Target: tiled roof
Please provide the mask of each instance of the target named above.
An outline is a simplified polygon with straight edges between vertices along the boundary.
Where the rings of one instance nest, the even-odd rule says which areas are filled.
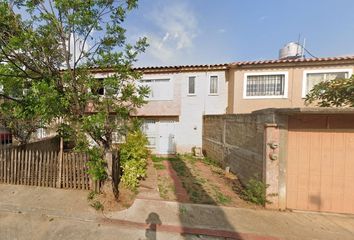
[[[316,58],[306,58],[290,59],[286,59],[266,60],[250,61],[246,61],[234,62],[229,65],[231,66],[237,66],[252,65],[271,64],[293,63],[302,63],[321,62],[328,62],[337,61],[354,60],[354,56],[345,56],[341,57],[336,57]]]
[[[211,69],[209,70],[218,69],[224,69],[228,68],[229,64],[228,63],[225,63],[221,64],[214,64],[194,65],[190,65],[162,66],[158,66],[140,67],[136,67],[133,69],[139,71],[156,72],[161,72],[178,71],[199,70],[206,70]],[[112,69],[113,68],[107,67],[108,68],[91,67],[90,69],[93,71],[111,71]]]
[[[286,59],[263,60],[249,61],[241,61],[230,63],[214,64],[192,65],[186,65],[164,66],[159,66],[137,67],[133,68],[138,71],[149,72],[151,73],[156,72],[177,72],[184,71],[218,70],[222,70],[227,69],[230,67],[237,67],[246,66],[276,64],[295,64],[300,63],[298,64],[305,63],[303,64],[310,63],[325,63],[349,61],[354,61],[354,56],[344,56],[340,57],[335,57],[313,58],[308,58]],[[90,67],[91,71],[96,72],[109,72],[113,70],[113,69],[109,67],[104,68],[94,67]]]
[[[228,65],[228,63],[223,63],[225,64],[215,64],[193,65],[188,65],[170,66],[159,66],[141,67],[137,67],[133,69],[139,70],[143,70],[166,69],[182,69],[199,68],[210,68],[223,67],[227,67]]]

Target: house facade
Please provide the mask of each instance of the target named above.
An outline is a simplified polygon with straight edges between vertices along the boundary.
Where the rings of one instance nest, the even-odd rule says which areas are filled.
[[[315,85],[321,81],[332,80],[336,78],[348,78],[353,74],[354,64],[354,57],[335,57],[333,58],[294,59],[274,60],[260,61],[240,62],[230,63],[228,73],[229,86],[228,101],[228,113],[246,113],[267,108],[282,108],[305,107],[305,99],[306,95],[312,88]]]
[[[202,125],[203,115],[210,114],[225,114],[227,106],[228,83],[226,77],[227,64],[219,64],[217,65],[205,65],[162,67],[157,67],[137,68],[136,71],[140,71],[144,74],[138,84],[149,86],[151,92],[147,100],[148,102],[133,115],[142,119],[143,125],[143,129],[147,136],[149,143],[149,147],[153,153],[165,155],[179,153],[192,152],[193,147],[202,148]],[[106,71],[95,70],[94,73],[97,78],[102,78],[110,72]]]
[[[138,110],[134,115],[142,119],[143,129],[149,139],[149,146],[153,153],[159,154],[190,153],[194,147],[202,148],[202,132],[203,124],[202,120],[204,115],[226,114],[244,114],[267,108],[281,108],[312,107],[305,105],[305,97],[309,90],[318,82],[338,78],[349,77],[353,74],[354,66],[354,57],[334,57],[336,58],[292,59],[285,59],[260,61],[238,62],[228,64],[152,67],[135,68],[143,73],[139,84],[150,86],[151,91],[147,104]],[[100,80],[112,71],[108,69],[92,69],[92,73]],[[37,135],[46,137],[48,134],[39,131]],[[103,88],[100,94],[104,94]]]

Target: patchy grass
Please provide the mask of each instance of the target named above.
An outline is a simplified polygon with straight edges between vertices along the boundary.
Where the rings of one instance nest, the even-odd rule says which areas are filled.
[[[231,197],[226,195],[221,192],[216,188],[214,186],[214,194],[216,198],[217,203],[221,205],[226,205],[232,202]]]
[[[216,161],[211,158],[207,157],[205,157],[201,159],[202,162],[207,165],[212,166],[215,168],[221,169],[220,168],[220,164]]]
[[[182,184],[188,195],[190,202],[195,203],[242,207],[247,207],[256,208],[251,204],[240,198],[242,192],[242,188],[238,181],[237,177],[231,173],[227,173],[221,168],[217,162],[209,158],[196,158],[190,155],[177,155],[176,157],[170,158],[166,158],[153,156],[152,160],[159,176],[158,179],[158,185],[161,197],[167,200],[176,200],[176,193],[173,185],[174,183],[165,166],[164,161],[169,161],[172,167],[177,174]]]
[[[154,163],[153,165],[156,170],[163,170],[167,168],[161,163]]]
[[[167,176],[159,176],[158,179],[158,187],[161,198],[165,199],[166,200],[175,200],[175,194],[174,196],[175,190],[173,183],[169,177]]]

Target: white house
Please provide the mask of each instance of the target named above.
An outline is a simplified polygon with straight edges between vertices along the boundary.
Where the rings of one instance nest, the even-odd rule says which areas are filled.
[[[149,141],[149,146],[154,153],[159,154],[170,154],[191,152],[193,147],[202,147],[202,118],[204,114],[226,114],[228,87],[228,83],[226,80],[226,74],[227,64],[220,64],[216,65],[203,65],[185,66],[136,68],[144,75],[139,83],[150,87],[151,91],[147,104],[137,111],[136,116],[143,118],[143,129],[147,136]],[[93,72],[100,78],[110,73],[108,69],[103,70],[97,69]]]

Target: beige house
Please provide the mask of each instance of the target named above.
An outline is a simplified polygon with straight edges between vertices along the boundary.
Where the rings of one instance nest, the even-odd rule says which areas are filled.
[[[228,80],[229,84],[228,95],[228,104],[227,113],[249,113],[253,111],[268,108],[281,108],[304,107],[305,96],[313,86],[321,81],[330,80],[337,78],[349,77],[353,74],[354,64],[354,56],[348,57],[318,58],[305,59],[307,58],[293,59],[238,62],[230,63],[228,71]]]

